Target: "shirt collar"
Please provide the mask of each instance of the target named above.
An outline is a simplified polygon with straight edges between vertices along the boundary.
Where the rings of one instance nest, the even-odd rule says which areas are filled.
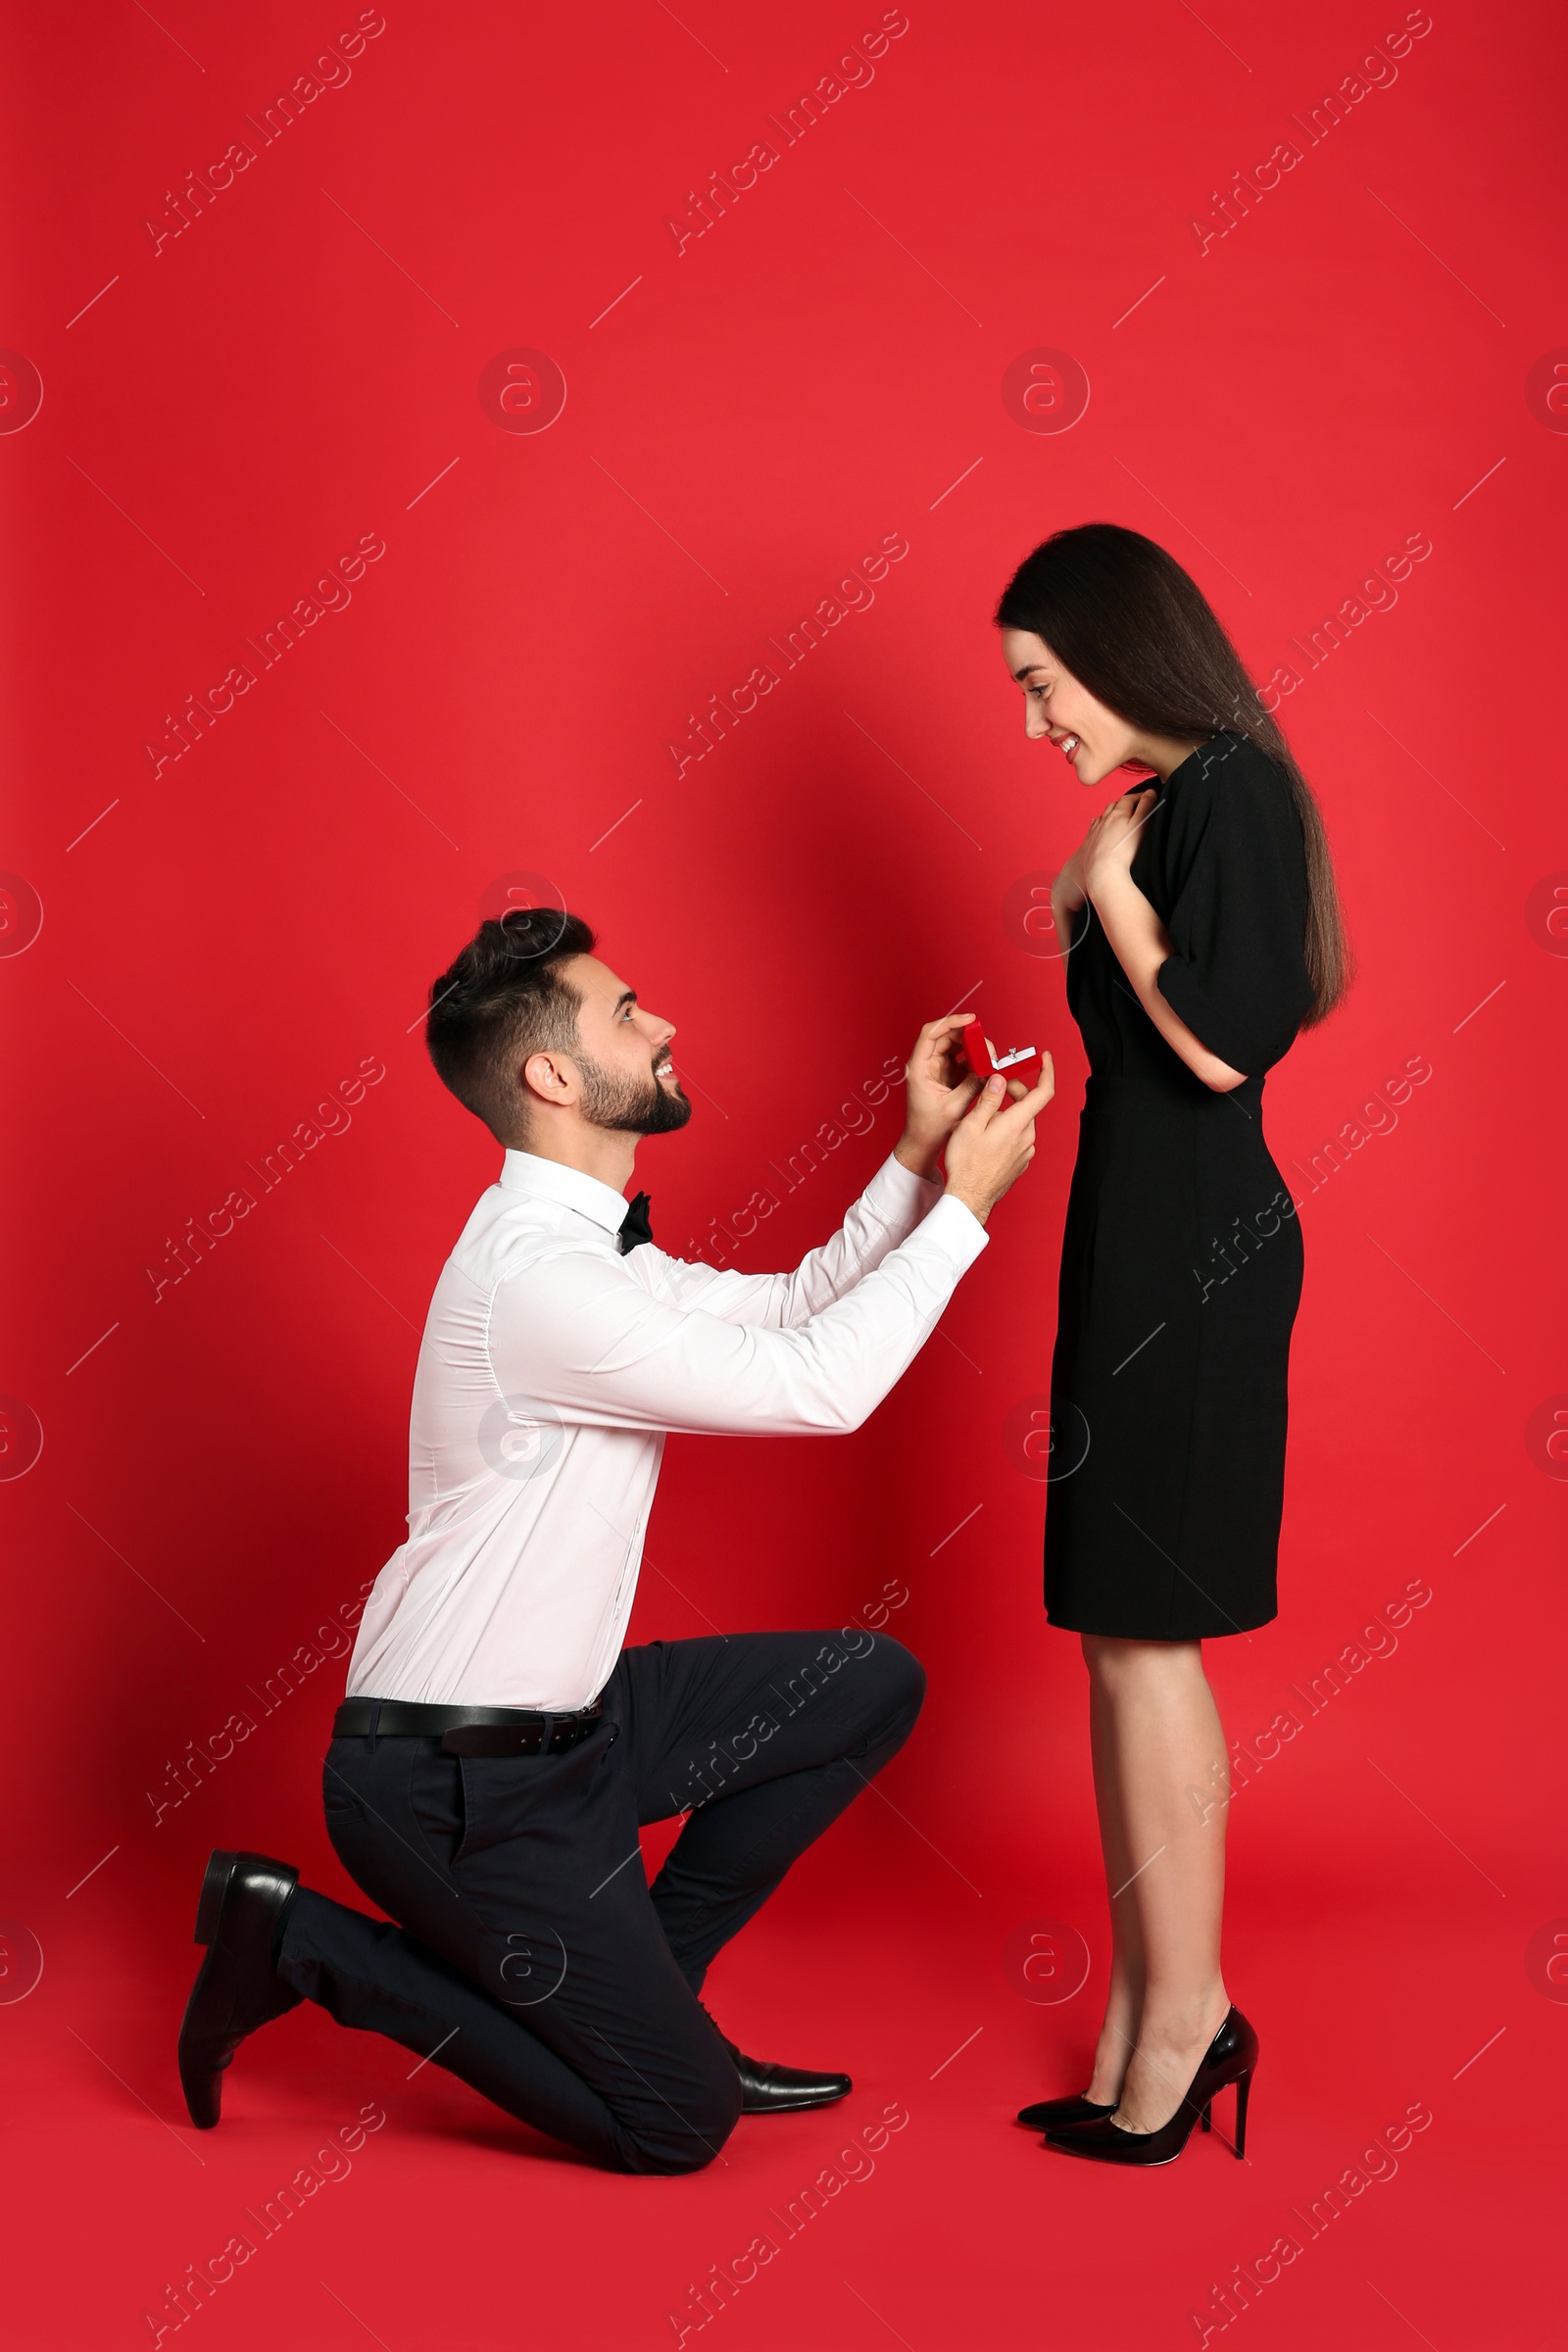
[[[617,1233],[626,1215],[628,1203],[622,1195],[587,1174],[561,1163],[517,1150],[507,1149],[499,1183],[506,1191],[545,1199],[578,1212],[611,1233]]]

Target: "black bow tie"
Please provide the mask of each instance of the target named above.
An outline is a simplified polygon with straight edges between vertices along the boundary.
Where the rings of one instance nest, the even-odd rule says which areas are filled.
[[[629,1204],[624,1218],[618,1230],[618,1248],[624,1255],[641,1244],[650,1243],[653,1238],[650,1219],[650,1196],[644,1191],[635,1196]]]

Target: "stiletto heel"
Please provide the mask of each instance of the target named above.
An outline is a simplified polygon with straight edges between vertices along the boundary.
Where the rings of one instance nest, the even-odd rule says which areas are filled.
[[[1212,2102],[1210,2101],[1203,2106],[1200,2116],[1200,2130],[1206,2133],[1211,2130],[1211,2108]]]
[[[1047,2144],[1067,2153],[1108,2163],[1143,2166],[1164,2165],[1179,2156],[1197,2125],[1210,2130],[1212,2100],[1218,2091],[1234,2082],[1237,2086],[1237,2127],[1235,2155],[1244,2158],[1248,2096],[1258,2052],[1257,2034],[1240,2011],[1232,2007],[1206,2051],[1173,2116],[1157,2131],[1144,2134],[1123,2130],[1110,2117],[1072,2129],[1047,2132]]]
[[[1237,2078],[1237,2114],[1234,2152],[1239,2160],[1245,2158],[1247,2116],[1252,2071],[1250,2066],[1247,2071]]]

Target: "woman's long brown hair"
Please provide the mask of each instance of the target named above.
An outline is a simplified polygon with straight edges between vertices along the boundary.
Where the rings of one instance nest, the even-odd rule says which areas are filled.
[[[1305,849],[1307,900],[1303,950],[1315,1000],[1303,1025],[1321,1022],[1344,997],[1353,970],[1323,820],[1313,793],[1220,622],[1192,577],[1154,541],[1122,526],[1098,521],[1055,532],[1024,560],[1001,597],[995,616],[998,626],[1036,634],[1075,678],[1127,723],[1141,731],[1184,739],[1228,730],[1255,744],[1285,773],[1299,820]]]

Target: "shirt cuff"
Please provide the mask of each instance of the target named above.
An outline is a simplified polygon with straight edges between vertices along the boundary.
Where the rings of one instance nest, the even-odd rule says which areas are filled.
[[[868,1182],[862,1197],[885,1223],[906,1232],[923,1219],[942,1195],[941,1182],[916,1175],[891,1153]]]
[[[944,1192],[936,1200],[907,1246],[924,1246],[935,1242],[941,1255],[953,1268],[956,1278],[966,1272],[989,1244],[989,1233],[964,1203]]]

